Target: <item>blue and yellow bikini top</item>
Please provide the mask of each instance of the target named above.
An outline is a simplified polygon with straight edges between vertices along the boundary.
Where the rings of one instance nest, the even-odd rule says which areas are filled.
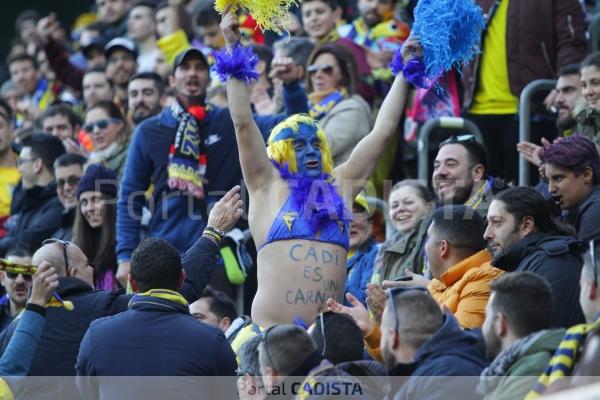
[[[318,179],[303,177],[297,174],[292,174],[278,166],[281,175],[288,183],[290,190],[290,194],[275,219],[270,229],[266,242],[262,247],[269,243],[282,240],[299,239],[312,240],[339,245],[347,250],[349,246],[349,224],[353,216],[344,206],[343,200],[330,180],[329,176],[324,174]]]

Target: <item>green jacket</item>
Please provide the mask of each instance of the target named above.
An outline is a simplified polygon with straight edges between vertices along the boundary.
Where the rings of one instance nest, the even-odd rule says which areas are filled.
[[[513,364],[508,370],[506,374],[500,381],[496,388],[485,396],[483,400],[512,400],[523,399],[535,385],[539,377],[544,371],[553,355],[563,338],[565,333],[565,329],[556,329],[548,332],[539,338],[518,361]]]
[[[407,275],[406,270],[419,274],[423,274],[425,269],[424,247],[427,230],[431,221],[429,214],[414,230],[399,237],[397,241],[393,243],[384,243],[380,248],[371,282],[378,284],[385,280],[393,280]]]

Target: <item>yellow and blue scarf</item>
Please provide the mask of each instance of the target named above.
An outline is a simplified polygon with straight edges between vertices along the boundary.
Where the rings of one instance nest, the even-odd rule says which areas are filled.
[[[570,375],[579,356],[580,352],[589,332],[593,331],[600,328],[600,313],[593,322],[589,324],[582,324],[574,326],[568,329],[564,337],[543,374],[542,374],[533,390],[528,393],[524,400],[535,399],[543,394],[547,387],[552,385]]]
[[[310,117],[316,120],[320,120],[336,105],[347,97],[347,92],[345,88],[338,90],[313,93],[309,94],[309,102],[310,108],[309,113]]]

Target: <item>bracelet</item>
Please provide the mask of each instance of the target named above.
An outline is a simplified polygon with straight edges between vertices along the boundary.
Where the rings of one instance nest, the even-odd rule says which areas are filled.
[[[216,247],[220,247],[221,241],[221,237],[215,233],[207,230],[205,230],[202,235],[204,237],[211,240],[212,241],[218,246]]]
[[[243,81],[247,84],[250,84],[252,80],[258,80],[260,75],[256,70],[258,63],[258,58],[251,47],[245,47],[238,43],[228,52],[226,48],[220,50],[214,53],[215,63],[214,70],[224,84],[230,76],[238,80]]]
[[[206,226],[205,229],[205,231],[209,231],[214,233],[218,235],[220,238],[224,237],[226,232],[222,230],[210,226]]]
[[[218,243],[216,239],[213,237],[205,233],[201,236],[210,241],[218,248],[220,247],[220,243]]]

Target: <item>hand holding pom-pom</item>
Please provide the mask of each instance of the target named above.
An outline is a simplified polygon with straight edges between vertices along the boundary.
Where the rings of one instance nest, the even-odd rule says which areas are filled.
[[[402,46],[401,51],[402,58],[405,64],[409,62],[409,61],[413,59],[422,60],[423,56],[423,50],[420,42],[417,37],[409,37]]]
[[[239,20],[236,14],[232,10],[232,5],[228,5],[223,12],[222,19],[220,25],[227,47],[232,47],[236,45],[240,40],[241,36],[239,29]]]

